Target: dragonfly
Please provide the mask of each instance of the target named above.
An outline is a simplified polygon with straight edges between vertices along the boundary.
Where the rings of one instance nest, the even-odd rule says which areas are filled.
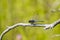
[[[39,21],[39,14],[37,12],[34,16],[33,14],[32,20],[31,18],[28,22],[32,24],[35,24],[36,22],[45,22],[43,20],[41,21],[42,20]]]
[[[29,20],[28,22],[32,24],[34,24],[36,22],[43,22],[45,21],[41,21],[33,20]]]

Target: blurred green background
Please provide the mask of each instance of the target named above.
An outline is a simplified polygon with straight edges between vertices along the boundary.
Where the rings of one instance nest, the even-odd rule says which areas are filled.
[[[44,22],[42,22],[41,24],[49,24],[49,23],[52,23],[57,20],[60,19],[60,11],[59,11],[59,8],[60,8],[60,3],[59,2],[60,2],[60,0],[0,0],[0,35],[7,28],[7,26],[10,26],[14,24],[22,22],[22,23],[28,23],[28,20],[30,20],[30,19],[35,19],[35,20],[44,20]],[[60,25],[59,24],[54,28],[52,29],[45,30],[42,27],[22,27],[22,26],[18,27],[10,31],[4,35],[3,40],[16,40],[16,36],[17,34],[21,34],[22,35],[22,38],[23,40],[60,40],[60,36],[54,36],[54,35],[57,35],[60,34]],[[54,36],[54,37],[53,37]]]

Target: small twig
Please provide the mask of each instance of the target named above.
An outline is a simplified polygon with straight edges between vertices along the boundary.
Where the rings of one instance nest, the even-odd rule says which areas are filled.
[[[58,37],[60,37],[60,34],[55,34],[51,36],[51,38]]]
[[[9,26],[7,29],[2,32],[0,36],[0,40],[2,40],[3,36],[8,32],[13,29],[19,26],[23,26],[24,27],[29,26],[40,27],[46,27],[44,29],[52,28],[56,26],[56,25],[60,23],[60,19],[51,24],[36,24],[24,23],[19,23],[12,25],[14,26]]]

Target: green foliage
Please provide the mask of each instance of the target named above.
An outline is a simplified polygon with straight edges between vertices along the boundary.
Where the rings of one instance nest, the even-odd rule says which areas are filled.
[[[60,12],[58,11],[57,11],[60,7],[60,5],[57,5],[56,7],[52,5],[56,0],[0,0],[0,35],[3,31],[4,30],[8,27],[6,26],[10,26],[16,23],[24,22],[22,23],[26,22],[27,24],[28,20],[32,19],[39,20],[43,20],[46,21],[41,24],[44,24],[49,23],[47,24],[52,23],[60,18]],[[57,25],[55,28],[47,30],[42,29],[44,28],[36,27],[23,27],[21,26],[14,29],[10,31],[5,35],[4,34],[3,40],[16,40],[16,36],[17,34],[21,34],[23,38],[23,40],[60,40],[60,36],[58,37],[56,37],[52,38],[52,35],[56,34],[60,34],[60,30],[59,32],[60,28],[60,25]],[[50,9],[56,9],[56,11],[55,12],[51,12]],[[60,2],[59,0],[56,1]],[[54,5],[55,5],[55,4],[54,3]]]

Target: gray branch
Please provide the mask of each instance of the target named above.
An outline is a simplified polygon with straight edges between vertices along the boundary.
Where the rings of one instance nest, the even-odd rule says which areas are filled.
[[[60,19],[51,24],[36,24],[24,23],[18,23],[8,27],[7,29],[2,32],[0,36],[0,40],[2,40],[3,36],[8,32],[13,29],[20,26],[26,27],[27,26],[39,27],[44,27],[44,29],[47,29],[55,27],[56,25],[60,23]]]

